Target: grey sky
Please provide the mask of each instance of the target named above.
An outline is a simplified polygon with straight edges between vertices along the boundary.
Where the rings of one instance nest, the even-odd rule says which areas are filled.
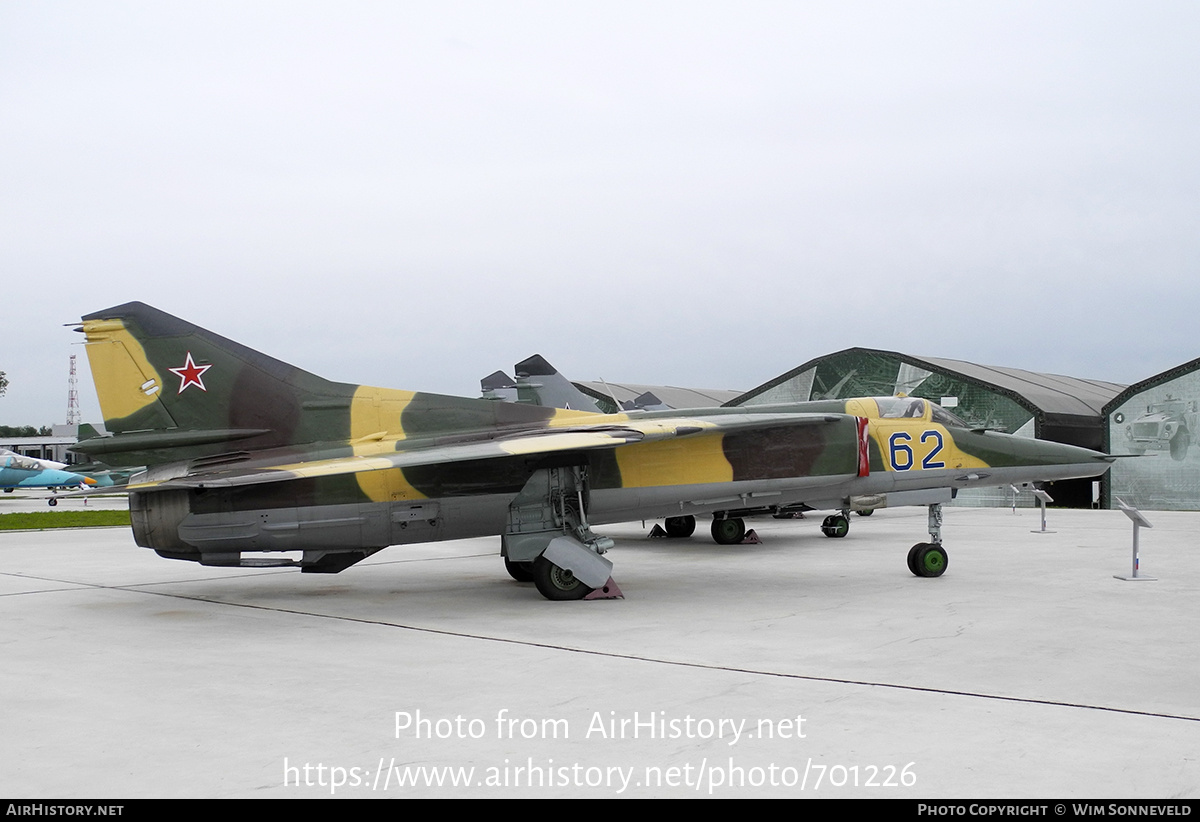
[[[137,298],[331,379],[474,396],[480,377],[538,351],[573,378],[747,389],[811,357],[857,344],[1129,383],[1200,355],[1194,317],[1200,304],[1200,6],[1194,3],[514,2],[7,2],[0,4],[0,278],[6,296],[0,362],[13,384],[0,403],[0,424],[44,424],[65,418],[67,363],[79,337],[61,326],[85,313]],[[100,417],[81,355],[85,419]]]

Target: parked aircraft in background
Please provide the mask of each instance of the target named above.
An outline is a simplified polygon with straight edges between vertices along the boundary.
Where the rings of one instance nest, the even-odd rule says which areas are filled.
[[[540,355],[536,354],[514,365],[515,381],[499,370],[481,380],[481,394],[484,399],[498,400],[556,408],[602,412],[594,398],[584,393]],[[670,406],[666,404],[651,392],[645,392],[631,400],[622,402],[610,394],[614,408],[624,411],[672,410]]]
[[[82,440],[74,449],[114,466],[147,465],[128,485],[135,541],[163,556],[217,566],[298,565],[304,572],[337,573],[387,546],[499,534],[506,567],[517,579],[531,579],[547,599],[570,599],[617,593],[606,553],[613,541],[592,531],[594,524],[712,513],[718,542],[743,528],[742,513],[793,507],[837,508],[854,496],[1091,476],[1107,470],[1107,455],[1065,445],[957,428],[949,415],[922,414],[869,424],[866,416],[785,405],[601,414],[330,382],[141,303],[129,303],[85,316],[81,325],[108,435]],[[935,527],[932,540],[910,550],[909,567],[918,575],[935,576],[945,569],[946,555]],[[282,551],[299,552],[299,560],[270,556]]]
[[[66,463],[24,456],[5,449],[0,449],[0,488],[9,493],[16,489],[29,489],[34,488],[57,489],[77,488],[96,484],[92,478],[66,470]],[[57,498],[51,497],[48,505],[57,506]]]

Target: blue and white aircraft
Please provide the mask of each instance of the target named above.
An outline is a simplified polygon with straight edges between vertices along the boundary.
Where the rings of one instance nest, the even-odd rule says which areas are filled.
[[[84,475],[64,470],[67,464],[20,455],[8,450],[0,449],[0,486],[7,494],[18,488],[78,488],[97,484],[95,480]],[[48,504],[54,507],[57,503],[57,498],[51,497]]]

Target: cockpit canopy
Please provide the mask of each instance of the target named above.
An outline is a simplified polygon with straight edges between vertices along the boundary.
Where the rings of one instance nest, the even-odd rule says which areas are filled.
[[[880,418],[885,419],[907,418],[928,420],[949,427],[968,428],[966,423],[936,403],[921,398],[909,397],[872,397],[878,408]]]
[[[0,449],[0,467],[4,467],[27,471],[40,471],[44,469],[39,463],[32,459],[28,458],[6,449]]]

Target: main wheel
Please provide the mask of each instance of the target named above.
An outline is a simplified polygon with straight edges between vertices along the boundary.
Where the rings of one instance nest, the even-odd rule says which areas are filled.
[[[505,568],[508,573],[515,581],[522,582],[530,582],[534,581],[533,562],[525,561],[516,562],[510,561],[508,557],[503,557]]]
[[[57,499],[52,497],[48,501],[48,505],[52,507],[56,507],[58,503]]]
[[[532,564],[533,580],[538,591],[548,600],[559,601],[578,600],[588,595],[593,589],[587,586],[570,571],[555,565],[543,556],[539,556]]]
[[[857,510],[856,512],[859,516],[864,517],[868,517],[873,514],[875,509],[868,509],[864,510]]]
[[[849,527],[849,520],[844,516],[839,514],[827,516],[822,523],[821,529],[825,536],[833,538],[842,538],[848,533]]]
[[[744,521],[739,518],[724,518],[722,519],[714,519],[711,528],[712,537],[717,544],[728,545],[741,543],[745,536],[746,530]]]
[[[914,561],[915,568],[918,576],[929,577],[940,577],[945,571],[948,564],[948,557],[946,552],[940,545],[932,544],[925,544],[916,554]]]
[[[694,533],[696,525],[695,517],[690,515],[675,517],[669,517],[664,520],[664,527],[667,535],[672,538],[684,538],[689,537]]]

